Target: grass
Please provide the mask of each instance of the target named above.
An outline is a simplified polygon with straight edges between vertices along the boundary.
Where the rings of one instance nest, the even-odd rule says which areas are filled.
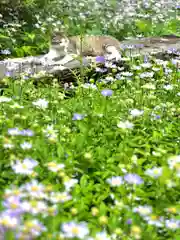
[[[78,86],[74,87],[74,93],[71,97],[67,97],[67,91],[59,85],[57,79],[52,79],[51,83],[39,83],[35,85],[32,77],[22,77],[15,81],[11,77],[4,78],[2,82],[6,83],[8,87],[4,89],[0,98],[0,125],[1,129],[0,142],[0,169],[1,173],[0,182],[1,205],[0,222],[0,231],[4,239],[28,239],[56,240],[71,239],[98,240],[126,240],[143,239],[160,240],[167,239],[180,240],[180,217],[179,192],[180,162],[180,111],[179,100],[180,96],[179,71],[171,61],[157,61],[149,58],[147,63],[140,59],[130,60],[127,68],[119,70],[117,66],[109,67],[107,73],[100,73],[102,68],[94,68],[92,75],[88,77],[89,85],[80,82]]]

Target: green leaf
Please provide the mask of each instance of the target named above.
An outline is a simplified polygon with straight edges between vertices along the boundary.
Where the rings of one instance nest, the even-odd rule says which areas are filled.
[[[180,240],[180,234],[179,236],[175,236],[175,240]]]
[[[135,23],[135,24],[140,31],[146,33],[144,32],[149,32],[151,28],[151,22],[146,20],[147,21],[143,20],[137,20]]]
[[[80,185],[83,189],[84,188],[87,186],[89,177],[87,176],[89,175],[83,175],[80,180]]]
[[[179,215],[175,217],[176,220],[180,220],[180,215]]]
[[[163,184],[165,183],[167,179],[170,179],[171,173],[171,169],[170,171],[169,167],[163,167],[163,173],[161,177],[159,179],[160,183]]]
[[[23,50],[25,54],[29,54],[29,56],[32,52],[32,46],[23,46],[22,49]]]
[[[100,195],[97,200],[98,203],[106,199],[109,195],[109,193],[105,193],[105,194]]]
[[[59,158],[64,157],[64,147],[60,144],[58,144],[57,151],[57,153]]]
[[[17,57],[23,57],[24,56],[24,52],[22,48],[15,47],[17,48],[13,49],[15,50]]]
[[[105,204],[103,203],[105,202],[101,202],[99,209],[101,215],[106,215],[107,211],[107,208]]]
[[[0,34],[0,38],[6,39],[10,39],[11,38],[2,34]]]
[[[14,232],[9,230],[5,232],[5,239],[12,240],[14,240],[15,239]]]

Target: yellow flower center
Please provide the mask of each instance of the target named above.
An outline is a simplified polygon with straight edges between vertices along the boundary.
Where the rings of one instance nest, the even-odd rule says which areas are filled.
[[[72,229],[72,233],[77,235],[79,233],[79,229],[77,227],[73,227]]]
[[[152,215],[151,218],[151,220],[158,220],[159,217],[155,215]]]
[[[25,170],[29,169],[28,168],[26,164],[22,164],[22,168]]]
[[[177,228],[177,224],[175,223],[171,223],[170,226],[172,229],[176,229]]]
[[[30,203],[32,207],[37,207],[37,201],[31,201]]]
[[[1,222],[2,225],[7,226],[9,225],[9,221],[7,219],[3,219]]]
[[[154,172],[154,174],[158,174],[160,172],[156,169],[152,172]]]
[[[26,230],[27,232],[29,228],[30,229],[34,228],[34,223],[30,221],[26,221],[28,222],[24,222],[26,223],[24,224],[26,228]]]
[[[140,234],[141,232],[141,231],[140,227],[136,226],[132,226],[132,230],[131,228],[133,234]]]
[[[176,213],[177,211],[175,207],[171,207],[167,209],[169,210],[168,211],[171,213]]]
[[[53,168],[57,166],[57,164],[53,162],[51,162],[47,164],[49,168],[50,167],[54,167]]]
[[[11,203],[10,206],[12,209],[16,209],[18,207],[17,204],[13,203]]]
[[[174,167],[176,170],[180,170],[180,163],[176,163],[174,166]]]
[[[66,200],[66,195],[60,195],[56,198],[59,200]]]
[[[38,187],[36,186],[32,186],[31,189],[33,191],[38,191]]]
[[[13,194],[14,192],[14,195],[18,196],[20,193],[20,191],[18,190],[14,190]]]

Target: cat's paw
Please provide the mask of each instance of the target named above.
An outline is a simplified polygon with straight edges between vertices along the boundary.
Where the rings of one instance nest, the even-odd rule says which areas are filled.
[[[121,60],[121,55],[119,53],[113,54],[114,53],[110,54],[106,54],[105,56],[105,60],[110,61],[116,61],[117,62]]]

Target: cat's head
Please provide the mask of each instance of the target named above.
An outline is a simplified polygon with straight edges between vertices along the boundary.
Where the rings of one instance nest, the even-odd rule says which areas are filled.
[[[54,47],[58,46],[56,47],[60,47],[64,48],[68,46],[69,42],[68,38],[66,37],[64,33],[58,32],[60,33],[55,33],[52,37],[51,43]]]

